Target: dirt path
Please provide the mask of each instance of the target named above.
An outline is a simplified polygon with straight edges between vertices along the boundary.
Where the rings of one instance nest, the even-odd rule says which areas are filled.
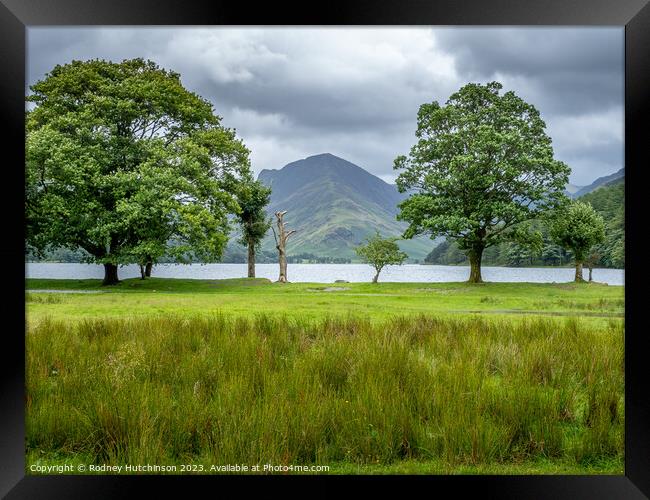
[[[533,315],[567,316],[577,316],[600,317],[624,317],[624,313],[588,312],[590,311],[550,311],[528,310],[504,309],[469,310],[455,309],[450,309],[445,312],[467,313],[484,314],[510,314]]]

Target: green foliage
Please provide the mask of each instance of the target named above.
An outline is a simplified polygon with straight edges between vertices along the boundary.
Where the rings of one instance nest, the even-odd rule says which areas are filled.
[[[625,213],[624,184],[623,180],[618,180],[603,186],[596,190],[581,197],[582,201],[590,203],[606,222],[605,231],[605,240],[595,248],[595,260],[594,264],[608,267],[623,268],[625,263]]]
[[[40,255],[33,251],[28,249],[26,256],[26,262],[53,262],[76,263],[82,262],[89,259],[89,255],[82,249],[73,250],[66,248],[60,247],[58,248],[54,248]]]
[[[546,238],[541,253],[534,253],[530,248],[510,242],[505,242],[487,249],[483,255],[483,264],[493,266],[523,267],[538,266],[563,266],[569,263],[571,254],[555,244],[546,242]],[[448,240],[435,247],[425,260],[425,263],[441,265],[467,265],[468,261],[466,253],[460,249],[454,241]]]
[[[447,239],[435,246],[431,252],[425,257],[424,262],[428,264],[452,265],[467,264],[467,257],[466,253],[460,250],[453,240]]]
[[[579,201],[573,201],[564,209],[558,212],[552,219],[550,233],[556,243],[572,251],[577,262],[583,262],[587,257],[590,250],[593,246],[603,242],[605,238],[605,225],[603,219],[588,202]]]
[[[351,259],[343,257],[319,256],[308,252],[298,253],[300,254],[287,255],[287,263],[317,263],[338,264],[342,264],[351,263]]]
[[[134,59],[116,63],[100,60],[78,61],[56,66],[44,79],[33,85],[27,100],[36,106],[27,114],[26,161],[26,224],[28,245],[41,254],[49,247],[83,248],[94,262],[111,264],[156,262],[164,253],[179,262],[218,259],[226,243],[229,229],[227,213],[238,213],[239,207],[232,193],[240,179],[250,175],[249,152],[231,129],[224,128],[210,103],[182,86],[179,74],[162,69],[150,61]]]
[[[564,192],[570,170],[567,165],[554,159],[551,140],[545,133],[545,124],[536,108],[525,102],[510,91],[500,95],[501,83],[492,82],[485,85],[468,84],[452,95],[443,107],[435,102],[421,105],[418,113],[416,135],[418,142],[412,147],[409,155],[396,158],[394,168],[401,171],[397,179],[399,191],[415,190],[414,194],[401,203],[398,218],[410,222],[404,237],[409,238],[419,234],[441,235],[455,240],[461,250],[473,250],[479,254],[482,249],[507,241],[525,241],[521,223],[535,218],[562,205],[566,199]]]
[[[585,262],[597,267],[616,268],[624,268],[625,218],[624,179],[617,179],[579,198],[579,200],[591,204],[595,211],[605,220],[605,239],[602,243],[594,245],[587,254]],[[489,265],[526,266],[531,265],[560,266],[569,264],[573,257],[572,251],[556,244],[550,234],[550,224],[538,220],[532,222],[532,229],[541,233],[543,244],[541,253],[532,253],[525,247],[520,247],[516,242],[506,242],[486,250],[483,257],[483,262]],[[466,254],[450,239],[437,245],[426,258],[425,262],[431,264],[467,264]]]
[[[355,249],[356,253],[362,258],[364,262],[368,263],[375,268],[376,274],[373,281],[376,281],[381,270],[387,265],[401,265],[408,256],[408,255],[400,250],[396,242],[398,238],[383,238],[378,232],[373,236],[366,238],[366,243],[359,246]]]
[[[238,190],[237,199],[241,210],[238,216],[242,234],[238,242],[243,245],[247,245],[251,244],[255,247],[258,247],[271,225],[271,220],[267,217],[265,209],[269,203],[271,195],[271,188],[267,188],[259,181],[253,181],[251,177],[247,182],[242,182]]]

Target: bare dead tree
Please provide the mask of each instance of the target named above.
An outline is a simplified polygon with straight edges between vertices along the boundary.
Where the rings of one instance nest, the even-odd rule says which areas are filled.
[[[279,261],[280,273],[278,282],[285,283],[287,282],[287,270],[286,247],[286,243],[289,237],[297,231],[293,230],[287,230],[284,223],[283,218],[287,211],[275,211],[277,231],[272,227],[277,250],[279,254]]]

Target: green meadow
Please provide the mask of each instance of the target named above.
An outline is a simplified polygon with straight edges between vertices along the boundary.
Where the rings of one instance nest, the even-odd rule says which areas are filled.
[[[126,280],[113,287],[101,287],[99,280],[26,280],[26,420],[27,474],[32,465],[81,464],[223,464],[328,465],[332,474],[622,474],[624,470],[624,288],[599,284],[461,283],[291,283],[282,285],[261,279],[189,280],[151,278]],[[61,290],[69,293],[44,293],[37,290]]]
[[[68,280],[30,279],[26,280],[28,320],[37,320],[46,316],[56,319],[75,320],[93,318],[147,317],[170,313],[189,315],[222,313],[238,317],[247,317],[259,313],[317,319],[327,315],[360,315],[380,322],[396,315],[421,314],[463,315],[482,314],[509,316],[517,315],[576,316],[588,321],[606,322],[610,319],[622,319],[624,315],[624,287],[592,283],[567,283],[549,284],[527,283],[493,283],[473,284],[461,283],[336,283],[332,284],[300,283],[277,284],[265,279],[193,280],[151,278],[146,280],[128,279],[113,287],[101,287],[101,280]],[[54,290],[85,293],[39,293],[31,290]]]

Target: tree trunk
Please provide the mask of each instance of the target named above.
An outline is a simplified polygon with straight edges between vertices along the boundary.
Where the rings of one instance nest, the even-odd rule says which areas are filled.
[[[287,283],[287,266],[286,253],[284,248],[277,246],[279,254],[279,277],[278,281],[282,283]]]
[[[582,272],[583,270],[583,262],[581,261],[576,261],[576,262],[575,282],[580,282],[584,281]]]
[[[381,269],[377,270],[376,269],[376,273],[373,278],[372,283],[377,283],[378,281],[378,279]]]
[[[470,250],[468,255],[470,262],[470,275],[468,283],[482,283],[481,268],[482,255],[484,248],[482,247],[475,247]]]
[[[148,260],[145,266],[145,276],[147,277],[151,277],[152,268],[153,264],[151,260]]]
[[[248,278],[255,278],[255,245],[253,241],[249,239],[248,244]]]
[[[145,280],[146,275],[145,272],[145,268],[141,263],[139,266],[140,268],[141,280]]]
[[[592,276],[593,266],[591,265],[589,265],[589,276],[588,281],[591,282],[592,282]]]
[[[104,263],[104,273],[105,271],[104,278],[102,284],[103,286],[114,285],[119,283],[118,274],[118,268],[116,264],[108,263]]]
[[[279,270],[280,272],[278,282],[283,283],[287,283],[287,269],[286,246],[287,239],[296,231],[294,230],[287,231],[282,217],[286,214],[286,211],[279,211],[274,214],[277,219],[276,226],[277,224],[277,234],[274,228],[272,227],[279,257]]]

